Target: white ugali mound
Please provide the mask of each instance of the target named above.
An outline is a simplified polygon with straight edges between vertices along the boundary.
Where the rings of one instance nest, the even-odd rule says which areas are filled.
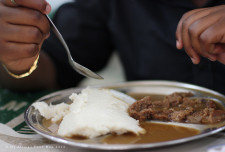
[[[128,132],[132,132],[136,134],[144,133],[146,131],[140,127],[138,121],[129,116],[128,111],[129,104],[123,101],[116,97],[107,89],[102,89],[86,88],[79,94],[73,94],[69,97],[73,102],[70,107],[68,114],[64,116],[64,117],[59,127],[58,134],[62,136],[70,137],[74,135],[78,135],[87,137],[92,138],[110,133],[114,133],[121,134]]]

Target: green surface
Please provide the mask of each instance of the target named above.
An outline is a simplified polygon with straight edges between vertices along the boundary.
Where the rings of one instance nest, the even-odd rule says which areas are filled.
[[[24,113],[25,111],[34,101],[43,96],[50,93],[51,92],[46,91],[38,92],[26,93],[22,93],[12,92],[8,90],[4,89],[0,89],[0,123],[5,124],[15,118]],[[19,124],[14,128],[12,128],[16,131],[20,131],[21,129],[25,130],[29,130],[30,129],[26,126],[25,122],[21,122],[23,123]],[[31,131],[27,131],[28,133],[32,133]]]

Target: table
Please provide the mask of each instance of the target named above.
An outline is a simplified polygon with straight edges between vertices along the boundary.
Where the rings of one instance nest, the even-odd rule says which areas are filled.
[[[68,152],[74,151],[75,152],[91,151],[89,150],[84,150],[65,145],[56,143],[44,138],[36,133],[28,127],[24,121],[24,112],[29,105],[33,102],[40,97],[50,93],[50,92],[46,91],[29,93],[20,93],[14,92],[4,89],[0,89],[0,148],[1,146],[0,152],[40,152],[38,151],[47,152],[57,152],[61,151]],[[225,131],[216,134],[212,136],[207,137],[203,139],[168,147],[153,149],[151,149],[151,152],[181,152],[179,151],[186,152],[225,152]]]

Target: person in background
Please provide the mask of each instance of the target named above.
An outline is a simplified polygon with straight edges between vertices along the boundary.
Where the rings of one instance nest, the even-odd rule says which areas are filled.
[[[195,84],[215,90],[225,94],[225,63],[224,54],[225,16],[225,0],[160,0],[156,1],[142,0],[78,0],[61,6],[56,13],[53,20],[68,44],[74,59],[79,63],[95,71],[102,69],[107,62],[113,51],[117,51],[125,71],[127,81],[136,80],[166,80],[177,81]],[[70,66],[67,60],[66,52],[53,33],[49,35],[50,25],[45,15],[51,11],[50,5],[44,0],[0,0],[0,60],[3,66],[0,69],[0,84],[4,87],[16,90],[53,89],[57,88],[62,89],[76,86],[83,77],[74,71]],[[30,70],[34,65],[39,58],[37,70]],[[30,76],[24,77],[24,73]]]

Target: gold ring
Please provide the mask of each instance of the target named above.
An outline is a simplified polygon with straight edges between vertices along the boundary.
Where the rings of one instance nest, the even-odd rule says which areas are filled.
[[[16,0],[12,0],[10,1],[14,4],[12,5],[18,6],[18,4],[14,1]]]

